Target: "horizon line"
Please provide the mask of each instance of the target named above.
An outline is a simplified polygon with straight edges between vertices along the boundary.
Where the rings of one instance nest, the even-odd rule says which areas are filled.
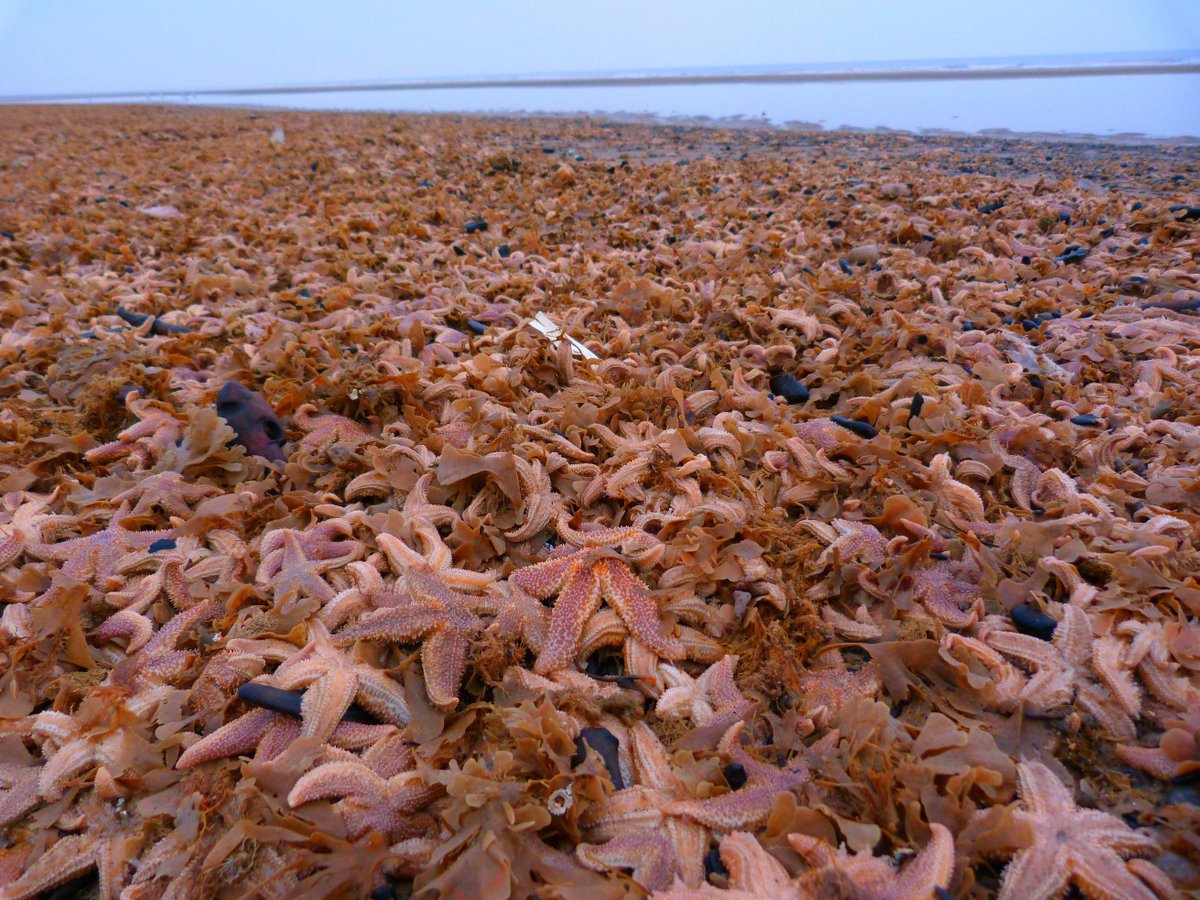
[[[40,93],[0,96],[0,105],[97,100],[113,100],[143,97],[148,99],[305,94],[517,88],[541,88],[638,87],[723,84],[780,84],[904,81],[1000,80],[1137,75],[1200,74],[1200,61],[1181,62],[1147,62],[1020,66],[983,65],[979,68],[916,68],[866,69],[844,68],[810,71],[741,72],[637,74],[501,76],[482,78],[409,79],[388,81],[189,89]]]

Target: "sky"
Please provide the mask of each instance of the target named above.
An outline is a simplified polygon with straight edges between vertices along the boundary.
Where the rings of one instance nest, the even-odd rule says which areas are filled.
[[[167,0],[0,0],[0,94],[130,90],[143,91],[493,74],[1070,54],[1104,52],[1143,53],[1200,48],[1200,3],[1189,0],[1020,0],[965,2],[942,0],[808,2],[677,0],[520,0],[422,4],[380,0],[332,3],[235,0],[178,3]],[[588,111],[624,104],[630,110],[696,113],[710,96],[715,114],[758,114],[760,93],[741,93],[738,100],[692,89],[677,92],[529,98],[459,94],[445,101],[460,109],[571,104]],[[1181,133],[1200,132],[1200,76],[1168,77],[1127,91],[1133,106],[1166,106],[1156,125]],[[771,118],[805,112],[807,96],[817,116],[795,116],[836,125],[837,103],[848,104],[847,115],[880,115],[895,103],[871,105],[869,93],[800,94],[793,91]],[[995,127],[1019,118],[1020,91],[993,113]],[[433,97],[376,98],[373,104],[439,108]],[[919,106],[938,106],[929,98],[909,104],[919,119]],[[1096,111],[1119,104],[1094,96]],[[1120,109],[1104,114],[1119,126]],[[1139,89],[1156,99],[1137,103]],[[983,89],[979,102],[996,103]],[[971,108],[970,97],[963,95],[963,112]]]

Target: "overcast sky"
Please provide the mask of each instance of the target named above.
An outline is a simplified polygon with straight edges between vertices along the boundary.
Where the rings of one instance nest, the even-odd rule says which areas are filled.
[[[161,0],[0,0],[0,85],[3,93],[212,87],[429,76],[662,67],[769,64],[1182,49],[1200,47],[1200,3],[1190,0],[1017,0],[970,2],[935,0],[785,3],[750,0],[508,0],[504,2],[411,3],[388,0],[307,3],[284,0],[206,0],[190,3]]]
[[[487,74],[1068,54],[1102,52],[1149,52],[1200,48],[1200,2],[1193,0],[858,0],[783,3],[763,0],[508,0],[504,2],[287,2],[283,0],[204,0],[188,3],[165,0],[0,0],[0,94],[87,91],[181,89]],[[1188,76],[1167,92],[1166,105],[1188,114],[1197,110],[1200,76]],[[1163,92],[1165,83],[1143,79],[1146,97]],[[1173,112],[1168,126],[1179,133],[1192,127]],[[594,94],[576,108],[595,109]]]

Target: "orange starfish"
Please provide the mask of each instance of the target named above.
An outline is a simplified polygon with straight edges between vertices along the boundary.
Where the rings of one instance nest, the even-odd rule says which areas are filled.
[[[362,425],[345,417],[331,414],[317,415],[317,408],[310,404],[302,404],[293,415],[293,421],[307,433],[299,444],[304,447],[328,449],[334,445],[340,445],[351,451],[375,438]]]
[[[1017,852],[1005,870],[1000,895],[1001,900],[1033,900],[1061,896],[1073,881],[1088,895],[1099,897],[1119,897],[1125,900],[1154,900],[1156,893],[1124,863],[1124,857],[1155,855],[1161,850],[1154,839],[1125,825],[1120,819],[1098,810],[1078,809],[1071,792],[1046,765],[1030,760],[1018,763],[1018,790],[1024,809],[1015,813],[1016,819],[1032,828],[1034,838],[1031,844]]]
[[[580,549],[515,571],[508,581],[537,600],[557,595],[545,644],[534,666],[537,674],[546,674],[574,663],[586,623],[603,600],[607,600],[622,618],[631,635],[659,656],[674,660],[686,656],[686,648],[677,638],[664,634],[657,603],[625,560],[605,553],[604,549],[628,543],[644,548],[652,537],[636,529],[608,529],[598,532],[575,532],[568,527],[564,535]],[[560,532],[564,524],[560,519]]]
[[[797,756],[781,769],[755,759],[741,746],[741,736],[745,722],[738,722],[727,731],[717,748],[720,753],[742,768],[745,774],[745,784],[725,794],[703,800],[686,800],[673,802],[664,807],[665,814],[686,816],[712,828],[725,831],[761,825],[767,819],[773,802],[780,793],[798,790],[810,781],[809,769],[802,758]]]
[[[135,550],[144,550],[157,541],[173,537],[174,530],[141,531],[135,532],[122,527],[122,522],[130,516],[129,503],[124,503],[113,515],[104,529],[89,535],[51,544],[33,543],[25,546],[25,551],[39,559],[63,561],[62,573],[75,580],[84,581],[94,578],[106,579],[113,576],[118,562]]]
[[[119,433],[116,440],[88,451],[84,456],[87,461],[94,464],[111,462],[123,458],[129,458],[137,469],[156,460],[166,449],[179,441],[182,433],[182,425],[175,417],[172,410],[164,404],[139,397],[138,391],[131,391],[125,397],[126,408],[138,418],[138,422]]]

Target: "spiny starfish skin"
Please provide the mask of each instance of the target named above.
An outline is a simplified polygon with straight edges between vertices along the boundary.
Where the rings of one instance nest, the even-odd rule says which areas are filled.
[[[121,527],[121,523],[130,516],[129,506],[127,502],[115,511],[105,529],[89,535],[55,543],[30,545],[25,548],[27,552],[40,559],[63,561],[62,571],[67,577],[80,581],[86,581],[92,578],[108,578],[114,574],[117,563],[131,552],[145,549],[157,541],[173,537],[174,530],[141,531],[135,532]]]
[[[741,746],[740,739],[744,724],[740,722],[730,728],[722,739],[718,751],[742,766],[747,777],[744,785],[723,795],[703,800],[687,800],[674,802],[663,808],[666,814],[687,816],[711,828],[724,831],[758,826],[766,820],[775,797],[782,792],[799,790],[811,780],[808,768],[800,757],[796,757],[782,769],[763,763],[749,755]]]
[[[1005,870],[999,900],[1049,900],[1062,895],[1073,882],[1091,897],[1121,897],[1125,900],[1154,900],[1156,894],[1127,868],[1124,857],[1154,855],[1160,850],[1154,839],[1125,825],[1120,819],[1098,810],[1078,809],[1071,792],[1047,766],[1037,761],[1028,760],[1018,764],[1018,788],[1023,807],[1015,816],[1033,830],[1034,842],[1016,853]]]
[[[536,599],[544,599],[557,593],[546,642],[533,668],[539,674],[546,674],[572,665],[587,621],[597,609],[602,599],[607,599],[625,622],[634,637],[664,658],[679,659],[686,655],[686,649],[678,639],[663,634],[657,605],[645,586],[624,561],[608,556],[596,557],[595,551],[582,549],[570,554],[518,570],[511,575],[509,581]]]

